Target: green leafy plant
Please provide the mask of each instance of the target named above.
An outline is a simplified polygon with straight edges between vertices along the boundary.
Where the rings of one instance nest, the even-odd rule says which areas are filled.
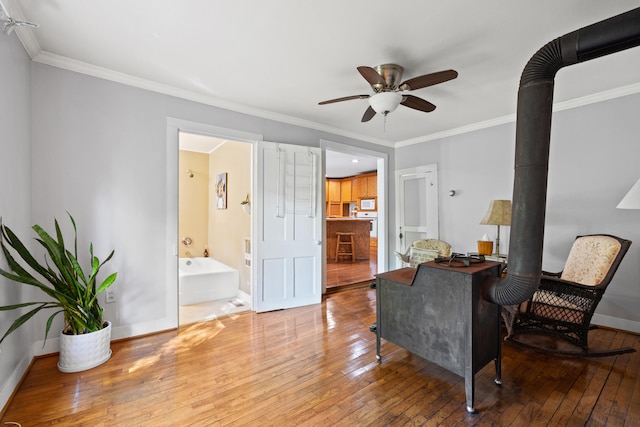
[[[0,274],[14,282],[37,287],[52,299],[47,301],[36,301],[4,306],[0,306],[0,311],[16,310],[25,307],[35,307],[14,321],[0,340],[0,344],[10,334],[43,309],[58,309],[46,320],[45,343],[54,318],[62,312],[65,322],[64,333],[77,335],[103,329],[103,310],[98,301],[97,296],[111,286],[117,277],[117,273],[113,273],[98,285],[97,276],[102,266],[112,258],[114,251],[102,262],[94,255],[92,242],[89,247],[90,259],[90,271],[88,276],[78,262],[77,249],[77,230],[74,218],[68,213],[74,232],[73,252],[65,248],[65,244],[58,222],[54,218],[56,239],[49,235],[43,228],[36,224],[32,228],[39,237],[35,239],[46,251],[44,264],[39,263],[14,233],[0,221],[0,244],[10,270],[10,272],[0,268]],[[26,265],[38,274],[33,275],[14,258],[9,248],[13,249]]]

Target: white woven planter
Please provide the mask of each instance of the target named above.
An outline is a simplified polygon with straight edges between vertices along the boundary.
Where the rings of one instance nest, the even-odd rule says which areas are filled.
[[[64,372],[77,372],[90,369],[106,362],[111,356],[110,342],[111,338],[111,322],[104,322],[108,325],[100,330],[95,332],[79,335],[68,335],[61,333],[60,338],[60,349],[58,367],[59,371]]]

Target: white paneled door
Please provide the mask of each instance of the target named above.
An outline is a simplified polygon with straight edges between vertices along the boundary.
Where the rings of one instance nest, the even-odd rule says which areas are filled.
[[[397,228],[396,233],[396,246],[402,253],[413,241],[428,238],[439,238],[437,165],[430,165],[421,167],[396,171],[396,193],[398,200],[396,207]]]
[[[257,185],[257,206],[254,239],[256,247],[255,257],[255,311],[261,312],[320,303],[322,295],[321,270],[322,239],[321,176],[320,148],[265,142],[258,142],[256,169]]]

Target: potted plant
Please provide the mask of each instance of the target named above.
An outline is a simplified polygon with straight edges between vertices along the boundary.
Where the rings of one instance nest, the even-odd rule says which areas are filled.
[[[58,368],[64,372],[73,372],[89,369],[107,361],[111,356],[110,343],[111,323],[103,320],[103,309],[100,305],[97,296],[111,286],[117,277],[117,273],[111,274],[99,284],[97,278],[100,269],[113,257],[113,250],[102,263],[94,254],[92,242],[89,247],[90,261],[90,269],[83,270],[78,260],[77,249],[77,230],[74,218],[68,213],[74,231],[73,252],[67,249],[58,223],[55,219],[55,239],[36,223],[32,228],[39,237],[35,239],[46,251],[44,264],[39,263],[10,228],[6,226],[0,221],[0,244],[9,267],[9,271],[0,268],[0,274],[14,282],[36,287],[48,297],[41,301],[34,301],[5,306],[0,306],[0,311],[19,309],[32,306],[32,309],[18,317],[0,339],[0,343],[10,334],[42,310],[51,309],[56,311],[47,319],[45,331],[45,343],[54,319],[58,314],[63,313],[65,324],[60,336],[60,357]],[[89,351],[89,355],[68,354],[75,350],[78,346]],[[29,271],[14,258],[14,252],[32,272]],[[91,348],[95,339],[100,349]]]

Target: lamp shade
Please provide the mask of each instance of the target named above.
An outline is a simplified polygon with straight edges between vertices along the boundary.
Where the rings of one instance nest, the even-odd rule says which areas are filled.
[[[480,222],[480,224],[493,225],[504,225],[511,226],[511,215],[512,205],[510,200],[491,200],[489,208],[485,215]]]
[[[618,209],[640,209],[640,180],[638,180],[619,203],[617,206]]]
[[[385,114],[394,111],[398,106],[402,100],[402,94],[395,92],[381,92],[376,94],[369,97],[369,102],[371,107],[379,114]]]

